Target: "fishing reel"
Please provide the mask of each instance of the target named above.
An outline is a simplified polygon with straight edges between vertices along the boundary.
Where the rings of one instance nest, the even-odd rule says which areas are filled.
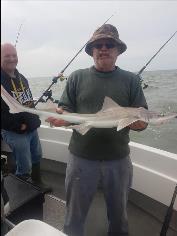
[[[55,99],[52,97],[52,90],[48,90],[44,92],[43,97],[47,97],[44,99],[45,98],[41,98],[40,97],[39,102],[45,103],[50,99],[53,103],[57,103],[60,101]]]
[[[139,74],[140,79],[140,83],[141,83],[143,89],[145,89],[149,86],[147,85],[149,84],[143,83],[143,80],[141,76]]]
[[[48,90],[52,87],[53,84],[57,83],[58,79],[61,81],[67,80],[67,77],[63,75],[62,71],[60,74],[52,79],[52,83],[51,84],[42,95],[39,99],[35,101],[34,105],[35,107],[38,103],[39,102],[45,103],[50,99],[53,103],[57,103],[60,101],[55,99],[52,96],[52,90]],[[42,97],[46,97],[45,99]]]
[[[148,84],[144,83],[143,84],[143,89],[146,89],[148,86]]]

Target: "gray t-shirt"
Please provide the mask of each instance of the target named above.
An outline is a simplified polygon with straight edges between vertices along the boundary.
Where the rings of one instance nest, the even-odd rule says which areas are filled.
[[[97,113],[102,107],[105,96],[109,97],[121,106],[128,107],[143,107],[147,108],[147,104],[140,84],[138,76],[130,72],[122,70],[117,67],[114,71],[105,73],[97,71],[95,67],[79,70],[72,73],[68,79],[67,83],[59,104],[61,106],[66,110],[73,112],[84,114],[85,113]],[[69,148],[70,152],[82,158],[93,160],[112,160],[122,158],[128,155],[130,151],[129,148],[129,128],[125,128],[118,132],[117,132],[116,128],[91,128],[84,136],[74,130],[70,141]]]

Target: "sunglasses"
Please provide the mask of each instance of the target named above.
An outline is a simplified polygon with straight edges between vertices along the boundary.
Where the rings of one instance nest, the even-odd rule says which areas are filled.
[[[111,49],[116,47],[116,44],[112,43],[97,43],[93,44],[93,47],[97,49],[102,49],[102,48],[104,45],[107,49]]]

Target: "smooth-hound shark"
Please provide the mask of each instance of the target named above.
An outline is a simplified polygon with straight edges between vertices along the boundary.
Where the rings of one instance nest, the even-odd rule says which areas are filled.
[[[128,107],[123,107],[119,105],[110,98],[109,97],[105,97],[102,108],[101,110],[94,114],[65,113],[61,114],[54,112],[50,112],[46,110],[40,110],[23,106],[16,100],[6,91],[1,84],[1,97],[9,107],[11,113],[27,112],[38,115],[45,118],[53,117],[57,119],[61,119],[69,122],[76,125],[66,127],[74,129],[83,135],[87,133],[91,128],[110,128],[117,127],[117,131],[118,131],[126,127],[132,123],[139,120],[143,121],[147,123],[158,124],[162,124],[174,118],[177,118],[177,113],[166,115],[162,115],[157,112],[150,111],[142,107],[138,108]]]

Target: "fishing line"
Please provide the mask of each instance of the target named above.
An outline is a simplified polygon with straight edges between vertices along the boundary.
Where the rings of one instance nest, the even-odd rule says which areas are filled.
[[[57,82],[59,78],[61,82],[62,81],[66,79],[63,76],[64,71],[68,68],[68,67],[79,54],[83,49],[86,45],[88,41],[83,45],[83,46],[76,54],[69,62],[64,68],[65,69],[62,69],[58,76],[57,76],[52,79],[52,83],[50,85],[44,92],[41,96],[34,104],[35,107],[38,103],[38,102],[43,100],[43,96],[47,97],[46,102],[47,100],[52,98],[52,92],[53,91],[49,90],[53,85],[53,84],[57,83]],[[112,14],[101,26],[101,27],[105,24],[111,19],[114,14]]]

